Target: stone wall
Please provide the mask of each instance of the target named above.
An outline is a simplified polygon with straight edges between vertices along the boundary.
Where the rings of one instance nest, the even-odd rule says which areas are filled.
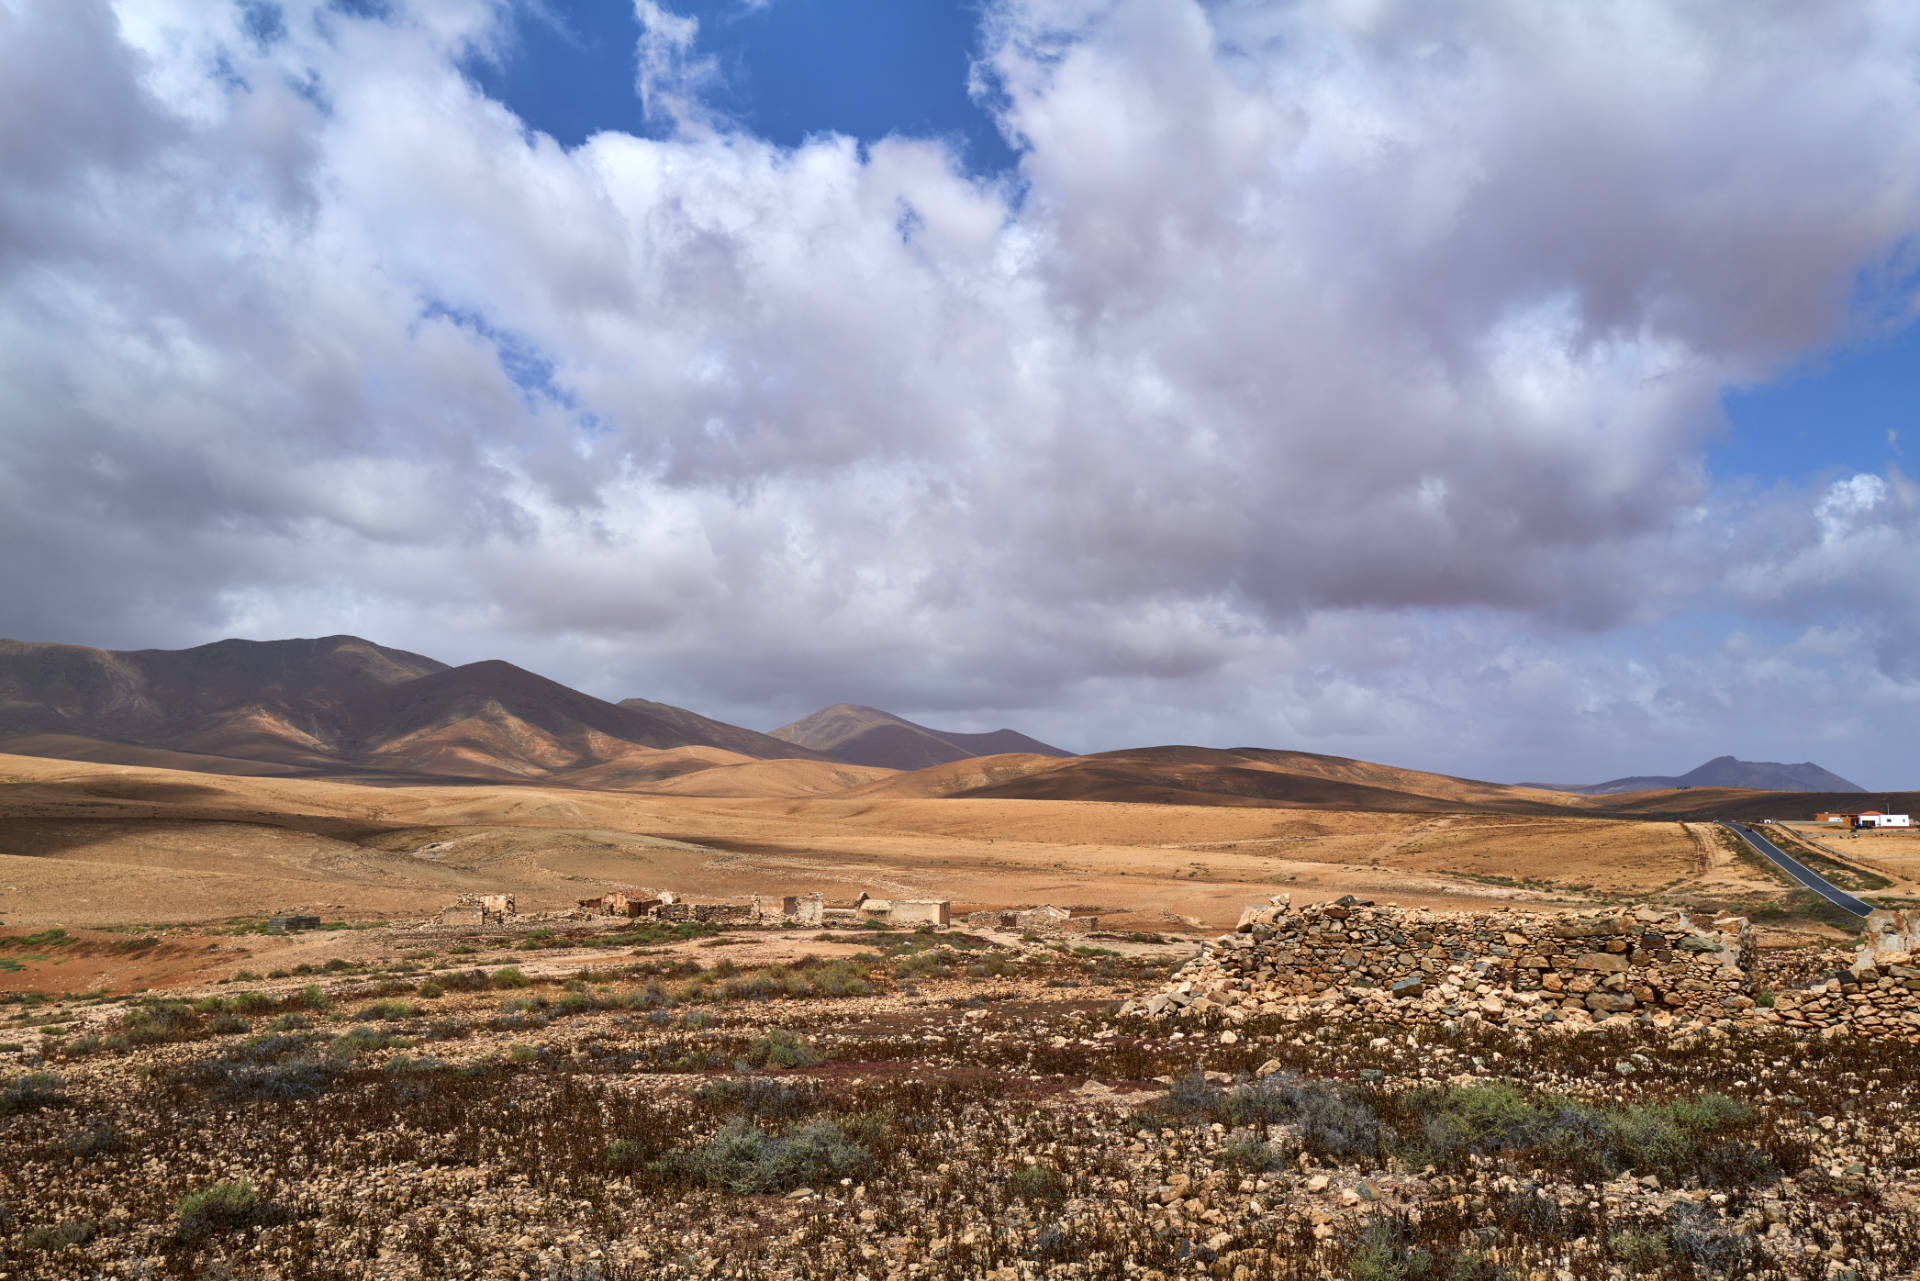
[[[1815,971],[1814,982],[1778,983],[1771,1008],[1761,1011],[1762,1019],[1795,1029],[1840,1035],[1920,1037],[1920,968],[1913,953],[1920,944],[1920,912],[1875,910],[1863,921],[1864,941],[1851,955],[1840,949],[1798,958],[1798,972]]]
[[[1755,954],[1752,929],[1744,918],[1721,918],[1705,928],[1672,911],[1648,907],[1599,914],[1551,915],[1513,911],[1468,914],[1379,907],[1349,898],[1292,912],[1283,900],[1247,910],[1237,930],[1206,945],[1165,991],[1126,1009],[1156,1017],[1191,1018],[1217,1009],[1231,1023],[1259,1014],[1333,1014],[1417,1022],[1476,1020],[1519,1026],[1586,1026],[1607,1018],[1643,1019],[1664,1027],[1728,1024],[1756,1006],[1752,976]]]
[[[758,903],[693,903],[681,901],[660,903],[649,914],[652,918],[668,922],[693,922],[748,924],[760,921],[762,917]]]

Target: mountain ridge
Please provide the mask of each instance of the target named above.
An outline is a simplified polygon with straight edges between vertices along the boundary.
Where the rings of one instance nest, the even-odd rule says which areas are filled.
[[[1072,754],[1008,728],[972,734],[933,729],[874,707],[840,702],[770,732],[773,737],[850,764],[909,770],[926,768],[983,756],[1013,754],[1066,757]]]
[[[658,774],[658,764],[640,758],[678,748],[709,748],[751,757],[826,762],[818,753],[681,709],[639,700],[615,705],[498,659],[457,666],[348,635],[271,641],[225,640],[183,650],[114,651],[51,643],[0,641],[0,743],[37,754],[126,761],[177,759],[209,764],[231,761],[238,773],[263,764],[322,774],[363,773],[448,779],[520,781],[591,770],[640,778]]]
[[[1585,795],[1619,795],[1637,792],[1708,787],[1781,792],[1838,793],[1863,793],[1867,790],[1809,761],[1793,764],[1739,760],[1730,754],[1714,758],[1686,774],[1674,776],[1628,776],[1594,784],[1558,785],[1558,790]],[[1543,787],[1550,785],[1523,783],[1518,786]]]

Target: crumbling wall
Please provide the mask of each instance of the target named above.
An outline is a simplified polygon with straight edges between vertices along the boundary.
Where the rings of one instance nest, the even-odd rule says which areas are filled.
[[[669,922],[682,922],[689,921],[726,924],[751,924],[761,919],[756,903],[693,903],[680,901],[660,903],[652,912],[653,918]]]
[[[1753,931],[1744,918],[1723,918],[1702,929],[1675,912],[1645,906],[1622,912],[1560,916],[1513,911],[1479,914],[1383,908],[1349,898],[1292,912],[1283,901],[1248,910],[1236,932],[1222,936],[1180,971],[1169,989],[1125,1009],[1158,1017],[1190,1017],[1219,1009],[1232,1022],[1257,1014],[1321,1012],[1424,1022],[1471,1019],[1511,1025],[1584,1024],[1614,1016],[1647,1017],[1664,1025],[1726,1022],[1753,1007]]]

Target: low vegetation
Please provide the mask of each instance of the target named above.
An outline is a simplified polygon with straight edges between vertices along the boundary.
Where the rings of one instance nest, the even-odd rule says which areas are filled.
[[[1340,1278],[1766,1278],[1813,1281],[1902,1277],[1920,1267],[1919,1063],[1905,1046],[1747,1031],[1671,1044],[1640,1023],[1578,1036],[1517,1034],[1474,1021],[1426,1029],[1214,1014],[1172,1026],[1114,1013],[1124,999],[1164,982],[1173,957],[1046,941],[1008,949],[962,935],[858,934],[859,955],[742,965],[724,947],[631,955],[576,971],[418,954],[399,964],[344,966],[312,985],[145,999],[83,1018],[75,1001],[38,1008],[36,1023],[70,1029],[27,1050],[0,1090],[0,1269],[17,1278],[91,1276],[321,1278],[516,1276],[601,1281],[664,1277],[980,1281]]]

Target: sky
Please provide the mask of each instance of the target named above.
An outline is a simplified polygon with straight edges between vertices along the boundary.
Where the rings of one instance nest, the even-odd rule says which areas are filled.
[[[0,1],[0,636],[125,649],[348,632],[453,662],[501,657],[608,699],[642,695],[764,730],[836,701],[866,702],[951,730],[1012,726],[1075,751],[1177,742],[1322,751],[1488,779],[1572,782],[1687,770],[1714,755],[1820,763],[1871,789],[1920,787],[1920,326],[1920,7],[1894,2],[1840,6],[1107,0],[120,0]]]

